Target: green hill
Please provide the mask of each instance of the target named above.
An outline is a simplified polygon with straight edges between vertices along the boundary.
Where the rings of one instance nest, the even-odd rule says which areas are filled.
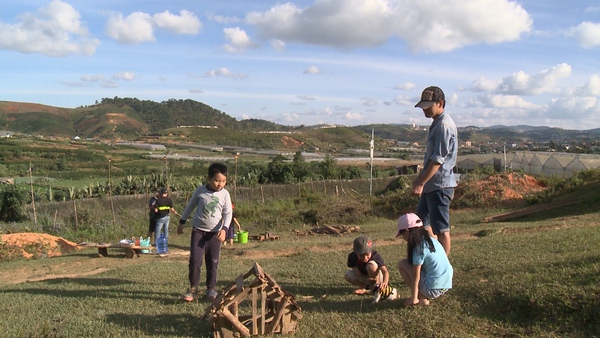
[[[425,143],[429,121],[424,118],[421,125],[377,124],[348,127],[327,128],[323,126],[286,126],[263,120],[251,119],[241,121],[203,103],[191,100],[171,99],[163,102],[115,97],[104,98],[94,105],[75,108],[61,108],[32,103],[0,101],[0,129],[26,134],[68,138],[74,137],[116,140],[132,140],[153,137],[180,142],[182,139],[199,143],[261,148],[295,150],[313,150],[318,149],[336,152],[352,148],[368,149],[371,131],[375,129],[376,145],[394,144],[383,140]],[[576,143],[592,145],[600,134],[600,129],[581,131],[556,128],[524,126],[495,126],[487,128],[470,126],[459,128],[459,139],[477,144],[529,144],[539,151],[539,145],[550,142],[563,148],[576,146]]]

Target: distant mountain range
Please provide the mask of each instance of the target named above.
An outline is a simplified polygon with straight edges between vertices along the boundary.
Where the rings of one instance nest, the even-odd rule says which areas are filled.
[[[255,119],[239,121],[228,115],[203,103],[191,100],[171,100],[160,102],[116,97],[103,99],[93,105],[75,108],[61,108],[32,103],[0,101],[0,129],[26,134],[71,138],[77,135],[81,138],[128,139],[143,137],[179,134],[182,126],[210,128],[217,127],[220,133],[211,133],[212,142],[223,142],[232,137],[232,132],[251,133],[275,131],[294,133],[292,138],[299,144],[318,141],[324,145],[330,144],[325,135],[331,135],[341,147],[351,147],[354,141],[361,145],[370,138],[371,130],[375,130],[376,138],[412,142],[423,142],[426,134],[427,123],[420,126],[389,124],[380,124],[333,128],[320,126],[286,126],[263,120]],[[495,126],[482,128],[473,126],[459,128],[459,139],[480,142],[499,140],[503,142],[523,142],[528,140],[535,142],[557,142],[567,139],[589,139],[597,140],[600,135],[600,128],[583,131],[523,125],[515,126]],[[186,136],[193,140],[202,133],[187,132]],[[309,135],[300,137],[298,132]],[[223,137],[224,141],[218,141],[217,137]]]

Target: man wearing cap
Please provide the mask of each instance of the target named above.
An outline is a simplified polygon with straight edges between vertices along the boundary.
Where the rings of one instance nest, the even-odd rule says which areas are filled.
[[[348,255],[347,266],[351,269],[346,272],[344,277],[346,281],[360,288],[353,292],[356,294],[364,294],[378,286],[382,290],[387,290],[389,281],[389,273],[382,257],[377,251],[373,250],[374,245],[371,239],[366,236],[358,236],[353,243],[353,251]]]
[[[456,124],[445,110],[446,101],[444,92],[438,87],[432,86],[427,88],[422,92],[421,99],[415,106],[422,109],[426,117],[433,119],[428,134],[423,165],[423,169],[417,179],[413,182],[412,193],[420,196],[416,214],[422,219],[424,226],[437,236],[447,255],[450,253],[451,246],[450,233],[450,222],[449,205],[454,196],[454,189],[457,184],[453,173],[453,169],[456,163],[458,141]]]

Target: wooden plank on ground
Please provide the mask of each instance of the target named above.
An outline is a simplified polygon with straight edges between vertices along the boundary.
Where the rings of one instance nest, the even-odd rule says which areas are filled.
[[[575,204],[581,202],[578,200],[573,201],[562,201],[536,205],[514,211],[487,217],[481,221],[485,223],[496,222],[501,222],[522,217],[534,214],[556,208],[570,205]]]

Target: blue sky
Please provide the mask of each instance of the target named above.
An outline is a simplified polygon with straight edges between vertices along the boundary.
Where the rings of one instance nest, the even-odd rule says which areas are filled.
[[[459,126],[530,125],[585,130],[600,127],[600,3],[595,1],[531,0],[321,0],[283,2],[262,0],[184,1],[178,0],[131,1],[127,0],[20,0],[3,2],[0,17],[0,100],[30,102],[71,108],[93,104],[104,97],[134,97],[144,100],[190,99],[202,102],[238,119],[259,118],[286,125],[311,125],[325,123],[353,126],[375,123],[430,124],[419,108],[413,108],[425,86],[436,85],[446,91],[447,109]]]

